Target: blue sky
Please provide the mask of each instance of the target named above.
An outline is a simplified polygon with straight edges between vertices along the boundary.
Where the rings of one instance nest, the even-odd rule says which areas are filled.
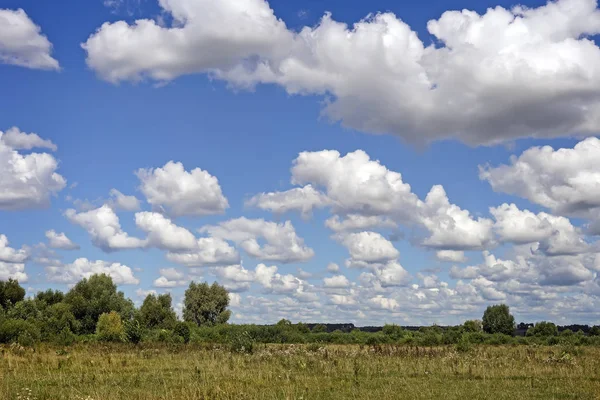
[[[555,3],[515,2],[418,1],[240,1],[173,0],[163,7],[151,0],[66,1],[57,6],[46,2],[4,0],[0,18],[12,18],[0,31],[0,122],[4,150],[0,149],[0,188],[0,233],[10,241],[0,253],[0,277],[20,276],[29,293],[52,286],[65,290],[77,279],[96,270],[119,274],[123,291],[137,302],[150,290],[172,292],[177,304],[190,279],[218,280],[235,291],[232,301],[235,322],[274,322],[281,319],[382,324],[457,323],[481,314],[486,305],[506,301],[521,320],[553,319],[562,322],[598,323],[597,247],[595,241],[600,173],[598,158],[600,51],[593,40],[600,30],[600,12],[593,0],[561,0]],[[240,255],[238,261],[217,259],[191,268],[166,254],[195,254],[213,250],[173,242],[190,238],[212,238]],[[104,219],[91,228],[84,223],[105,204],[127,235],[140,240],[136,245],[117,246],[110,235],[94,239]],[[11,165],[41,152],[57,162],[56,168],[27,164],[24,176],[56,172],[67,182],[52,190],[44,179],[24,182]],[[324,224],[336,214],[340,218],[372,218],[369,223],[335,232]],[[117,206],[111,189],[138,198],[140,206]],[[74,245],[51,245],[46,232],[64,233]],[[321,195],[315,204],[297,194],[307,184]],[[136,222],[136,213],[146,212],[156,222],[151,230]],[[58,147],[23,146],[33,140],[32,132]],[[197,168],[218,180],[217,190],[204,179],[190,172]],[[181,163],[186,171],[169,176],[167,162]],[[135,20],[146,20],[148,31],[135,28]],[[142,168],[149,173],[146,182],[135,173]],[[434,184],[444,188],[427,197]],[[329,263],[337,263],[339,271],[326,270]],[[507,203],[501,214],[489,210]],[[294,162],[302,151],[311,157]],[[394,179],[411,186],[407,193]],[[278,268],[258,271],[257,264]],[[203,204],[203,192],[214,201]],[[253,239],[262,247],[250,251]],[[174,210],[188,203],[185,213]],[[549,144],[554,150],[535,150]],[[284,224],[291,221],[293,236]]]

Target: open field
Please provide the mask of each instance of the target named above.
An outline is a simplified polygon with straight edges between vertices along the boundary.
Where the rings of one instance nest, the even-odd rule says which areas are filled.
[[[0,360],[0,399],[92,399],[96,400],[117,399],[331,399],[429,399],[433,398],[456,399],[600,399],[600,348],[567,348],[555,346],[477,346],[465,352],[457,352],[453,346],[437,347],[328,345],[324,347],[312,345],[269,345],[256,348],[253,354],[231,353],[227,347],[173,346],[149,346],[81,344],[66,350],[43,346],[34,349],[4,346]]]

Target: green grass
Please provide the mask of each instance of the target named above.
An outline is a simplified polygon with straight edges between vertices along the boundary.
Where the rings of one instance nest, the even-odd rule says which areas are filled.
[[[557,347],[503,346],[476,346],[468,352],[458,352],[452,347],[419,348],[406,346],[378,346],[330,345],[320,348],[304,345],[258,345],[252,355],[230,353],[227,347],[173,346],[150,346],[82,344],[64,350],[43,346],[33,349],[6,346],[2,348],[0,360],[0,399],[92,399],[96,400],[121,399],[368,399],[594,399],[600,398],[600,349],[592,346],[576,350]]]

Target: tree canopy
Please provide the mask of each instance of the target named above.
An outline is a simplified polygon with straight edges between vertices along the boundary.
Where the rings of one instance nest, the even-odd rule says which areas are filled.
[[[227,290],[216,282],[210,285],[206,282],[202,283],[196,283],[192,281],[185,292],[184,301],[183,317],[186,322],[191,322],[201,326],[209,326],[226,323],[229,319],[231,312],[226,308],[229,304],[229,296]]]
[[[508,335],[514,335],[515,323],[514,317],[510,313],[509,307],[504,304],[488,306],[484,313],[482,321],[483,329],[486,333],[500,333]]]

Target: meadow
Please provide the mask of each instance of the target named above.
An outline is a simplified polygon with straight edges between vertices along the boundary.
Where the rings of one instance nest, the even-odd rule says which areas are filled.
[[[175,344],[153,344],[79,343],[71,347],[65,348],[43,344],[33,347],[22,347],[17,344],[2,346],[0,361],[0,399],[56,400],[61,399],[96,400],[119,399],[153,400],[206,399],[539,399],[600,399],[600,348],[594,347],[509,345],[501,346],[479,345],[463,350],[454,346],[421,347],[406,345],[334,345],[302,344],[256,345],[252,353],[235,352],[223,345]]]

